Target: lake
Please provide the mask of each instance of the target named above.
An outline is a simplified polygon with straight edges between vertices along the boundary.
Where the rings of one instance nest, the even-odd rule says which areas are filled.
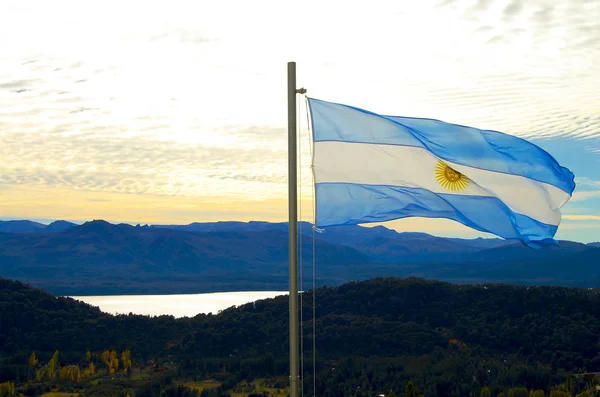
[[[289,291],[245,291],[241,292],[229,292],[194,294],[162,295],[129,295],[107,296],[71,296],[71,298],[99,307],[101,311],[113,314],[126,314],[130,313],[155,316],[162,315],[172,315],[177,318],[184,317],[192,317],[200,313],[217,313],[221,310],[234,306],[282,295],[287,295]]]

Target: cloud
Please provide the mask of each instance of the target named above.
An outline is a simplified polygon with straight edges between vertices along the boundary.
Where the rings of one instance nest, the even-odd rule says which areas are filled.
[[[495,44],[502,43],[504,40],[504,36],[502,35],[496,35],[487,40],[486,44]]]
[[[163,41],[167,41],[173,39],[177,40],[181,43],[198,44],[204,44],[213,42],[217,40],[216,38],[208,36],[208,35],[201,31],[192,29],[184,29],[181,28],[177,29],[171,29],[171,30],[153,35],[148,39],[151,41],[158,42]]]
[[[511,2],[505,7],[504,12],[504,16],[508,19],[510,19],[515,16],[519,14],[523,8],[523,4],[521,0],[514,0]]]
[[[536,22],[543,24],[545,24],[550,23],[553,19],[554,12],[554,8],[552,4],[546,4],[541,6],[538,10],[533,13],[532,19]]]
[[[474,10],[481,11],[486,10],[493,2],[493,0],[478,0],[473,8]]]
[[[568,220],[581,221],[586,221],[590,220],[595,221],[600,221],[600,215],[564,215],[561,217]]]
[[[600,190],[595,190],[597,191],[578,191],[574,192],[572,197],[570,201],[573,202],[587,200],[591,198],[596,198],[596,197],[600,198]]]
[[[177,142],[146,137],[127,138],[89,134],[54,133],[42,139],[35,135],[26,133],[3,134],[4,145],[0,149],[0,158],[4,159],[0,167],[0,184],[43,186],[136,194],[146,193],[179,196],[186,196],[213,193],[217,190],[221,194],[232,195],[247,194],[268,195],[284,189],[286,180],[285,153],[280,145],[260,146],[251,148],[235,147],[221,147],[193,144],[182,145]],[[239,136],[256,134],[261,128],[255,127],[247,130],[241,129],[235,130]],[[267,127],[264,131],[272,130]]]
[[[591,187],[600,187],[600,180],[597,180],[585,177],[576,177],[575,180],[578,185],[586,186]]]
[[[28,90],[31,85],[35,83],[35,80],[27,80],[23,79],[25,80],[16,80],[4,82],[0,82],[0,90],[24,91]]]

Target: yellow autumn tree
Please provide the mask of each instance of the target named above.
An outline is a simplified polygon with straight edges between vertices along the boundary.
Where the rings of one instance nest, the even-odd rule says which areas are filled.
[[[36,352],[32,352],[31,354],[28,362],[30,367],[36,367],[39,361],[35,353]]]
[[[127,349],[122,352],[121,359],[121,364],[123,368],[125,371],[132,366],[131,355],[131,354],[130,350]]]
[[[110,352],[107,350],[106,350],[101,353],[101,361],[107,365],[107,366],[109,365],[110,357]]]
[[[119,360],[115,357],[116,358],[112,358],[109,364],[109,374],[113,374],[118,370],[119,366]]]
[[[91,352],[88,350],[86,353],[85,358],[88,363],[91,361]]]
[[[90,362],[89,366],[88,367],[84,372],[84,375],[87,377],[89,377],[95,374],[95,366],[93,362]]]
[[[109,374],[112,375],[118,370],[119,365],[119,361],[117,357],[117,351],[113,350],[109,352],[107,351],[103,352],[103,360],[107,360],[105,362],[108,368]]]
[[[36,352],[32,352],[30,356],[28,362],[29,366],[29,370],[28,377],[30,381],[33,372],[38,364],[39,361],[35,353]]]
[[[0,383],[0,397],[4,397],[15,396],[15,384],[12,382],[3,382],[5,383]]]
[[[59,372],[59,379],[64,380],[68,380],[74,382],[79,382],[81,378],[81,373],[79,367],[75,365],[69,365],[71,366],[66,366],[61,368]]]
[[[480,397],[491,397],[491,392],[489,388],[490,387],[485,386],[480,392]]]
[[[56,350],[52,357],[46,365],[36,372],[36,376],[37,380],[51,379],[55,377],[57,372],[59,368],[59,352],[60,351]]]
[[[520,388],[512,388],[508,390],[508,397],[529,397],[530,393],[530,391],[523,387],[518,387]]]

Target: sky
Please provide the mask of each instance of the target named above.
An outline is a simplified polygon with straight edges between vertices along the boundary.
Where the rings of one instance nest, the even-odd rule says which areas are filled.
[[[434,118],[523,137],[543,147],[576,175],[577,191],[565,207],[557,238],[587,242],[600,241],[600,30],[600,0],[541,1],[509,0],[443,0],[350,2],[346,1],[146,1],[1,1],[0,8],[0,219],[70,220],[80,222],[95,219],[135,223],[183,223],[224,220],[287,220],[287,139],[286,62],[297,61],[298,85],[306,88],[310,97],[357,106],[382,114]],[[310,168],[310,139],[303,97],[299,97],[301,217],[312,220],[313,195]],[[398,231],[422,231],[436,235],[470,237],[487,236],[451,221],[413,218],[385,223]]]

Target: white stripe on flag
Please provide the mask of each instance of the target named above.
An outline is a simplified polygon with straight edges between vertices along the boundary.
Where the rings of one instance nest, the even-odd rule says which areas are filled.
[[[350,183],[368,185],[380,185],[422,188],[437,193],[474,196],[491,196],[499,198],[513,211],[549,225],[558,225],[560,221],[560,208],[571,197],[566,192],[552,185],[532,180],[518,175],[506,174],[459,165],[445,161],[449,166],[467,176],[471,181],[464,190],[455,192],[442,187],[435,179],[435,168],[440,159],[425,149],[416,147],[392,145],[355,143],[336,141],[314,142],[314,162],[315,183]]]

